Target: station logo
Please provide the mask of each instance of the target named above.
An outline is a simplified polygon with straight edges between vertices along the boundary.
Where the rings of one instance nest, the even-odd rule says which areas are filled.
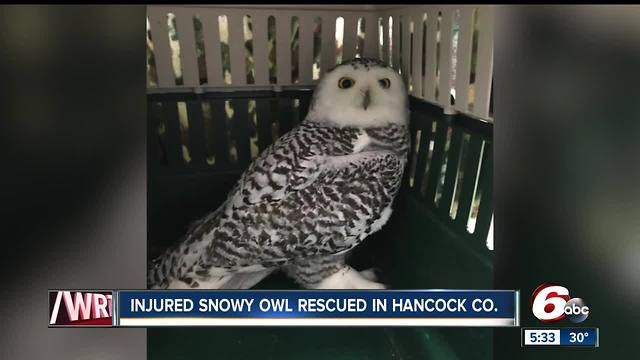
[[[535,317],[543,322],[548,323],[558,322],[566,317],[573,323],[580,323],[584,321],[588,318],[590,309],[581,298],[570,298],[569,291],[566,287],[550,283],[544,283],[536,288],[533,293],[531,299],[532,307],[532,311]]]
[[[113,324],[112,319],[113,310],[112,303],[113,296],[111,291],[59,291],[49,291],[49,327],[67,326],[110,326]]]

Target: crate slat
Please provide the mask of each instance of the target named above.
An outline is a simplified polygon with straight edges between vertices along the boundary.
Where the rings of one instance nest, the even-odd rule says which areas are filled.
[[[469,216],[473,200],[474,191],[478,174],[478,169],[483,141],[479,135],[472,135],[469,141],[464,166],[463,180],[461,185],[458,208],[455,221],[456,225],[461,229],[466,230]]]
[[[238,98],[232,99],[232,103],[234,111],[233,116],[233,136],[235,140],[238,159],[238,165],[243,167],[249,165],[251,159],[249,125],[248,108],[248,99],[241,99]]]
[[[158,8],[149,8],[148,13],[150,29],[154,48],[154,55],[156,66],[158,85],[160,87],[172,87],[176,86],[175,77],[173,70],[171,58],[171,50],[169,42],[169,36],[167,22],[167,13]]]
[[[404,170],[402,182],[403,185],[409,188],[413,188],[410,183],[410,180],[413,175],[414,179],[414,187],[415,185],[415,169],[414,164],[417,154],[415,153],[417,133],[417,127],[414,121],[411,121],[409,124],[410,148],[408,152],[407,165]]]
[[[390,65],[391,64],[390,53],[389,29],[389,17],[384,17],[383,15],[382,20],[383,30],[382,59],[382,60]]]
[[[182,69],[183,81],[184,85],[194,87],[200,85],[200,80],[197,57],[195,42],[194,19],[192,12],[181,9],[181,11],[176,12],[176,16],[178,39],[180,46],[180,57]]]
[[[364,52],[364,56],[370,58],[379,58],[379,51],[378,53],[379,46],[379,34],[378,17],[372,14],[368,14],[365,18],[365,31]]]
[[[227,118],[225,110],[225,100],[211,100],[210,102],[212,123],[210,127],[211,131],[209,138],[212,139],[214,146],[214,154],[216,161],[216,167],[221,168],[227,167],[230,163],[230,154],[229,139],[227,125]]]
[[[324,15],[321,20],[321,24],[322,28],[321,33],[321,53],[320,70],[321,68],[320,77],[335,65],[336,61],[335,35],[336,27],[336,17],[332,15]]]
[[[191,159],[191,164],[195,166],[201,166],[206,165],[207,152],[206,143],[204,121],[202,109],[202,104],[200,100],[195,100],[187,102],[187,107],[189,127],[189,151]]]
[[[423,84],[422,61],[424,55],[423,44],[423,23],[424,25],[423,17],[419,15],[414,17],[413,53],[412,85],[412,94],[417,97],[423,97],[423,92],[422,88]]]
[[[271,101],[270,99],[256,99],[257,126],[258,138],[258,143],[259,151],[262,151],[269,146],[272,142],[272,132]]]
[[[277,110],[278,132],[278,136],[281,136],[290,131],[293,127],[293,116],[292,101],[290,98],[286,98],[280,97],[277,101]]]
[[[291,84],[291,75],[292,77],[291,64],[291,17],[287,15],[275,15],[276,27],[276,53],[277,83],[280,85],[286,85]]]
[[[457,182],[458,168],[463,142],[463,136],[464,134],[461,128],[453,126],[451,142],[447,156],[447,165],[445,177],[445,180],[442,191],[442,195],[439,202],[439,212],[445,217],[449,217],[451,206],[454,200],[456,184]]]
[[[432,128],[433,123],[428,117],[417,115],[413,120],[417,122],[416,127],[421,131],[418,151],[416,159],[416,163],[413,186],[414,190],[419,193],[421,190],[423,181],[426,174],[426,169],[429,151],[429,145],[433,137]]]
[[[310,105],[311,100],[311,96],[310,95],[308,96],[304,96],[299,99],[300,101],[300,116],[301,116],[300,120],[303,121],[308,113]]]
[[[432,102],[436,101],[435,95],[436,81],[436,67],[437,58],[436,54],[437,38],[437,11],[427,12],[427,17],[426,48],[424,52],[425,60],[425,69],[423,91],[423,98]]]
[[[253,48],[255,83],[257,85],[269,85],[269,75],[268,42],[268,17],[263,14],[257,14],[252,16],[253,36]]]
[[[493,8],[490,6],[481,6],[478,10],[478,26],[479,30],[478,49],[475,85],[475,98],[474,102],[473,113],[483,118],[489,118],[489,109],[491,88],[493,77]]]
[[[314,18],[310,16],[299,16],[299,58],[298,62],[299,74],[299,82],[305,84],[311,83],[312,79],[314,46],[313,30],[314,26]]]
[[[223,72],[222,65],[221,44],[219,30],[218,16],[210,13],[205,13],[201,18],[203,26],[203,35],[205,50],[205,55],[207,71],[207,84],[210,86],[223,86]]]
[[[400,68],[400,16],[393,16],[392,19],[393,22],[392,27],[392,42],[391,46],[392,58],[392,64],[394,69],[399,70]]]
[[[428,174],[426,191],[424,195],[429,204],[433,204],[439,180],[444,159],[446,142],[447,140],[447,134],[449,127],[449,120],[440,120],[437,121],[433,152]]]
[[[450,95],[451,83],[451,75],[452,63],[451,59],[452,51],[452,10],[449,8],[444,8],[442,11],[441,25],[440,30],[440,45],[439,68],[439,77],[438,86],[439,92],[437,101],[443,108],[447,109],[451,107]]]
[[[147,101],[147,142],[148,166],[149,172],[153,173],[157,171],[161,166],[163,158],[163,152],[167,151],[167,147],[163,143],[161,136],[158,131],[159,124],[162,122],[162,103]]]
[[[471,68],[472,47],[473,25],[473,16],[474,8],[468,7],[464,7],[460,9],[457,57],[455,87],[456,91],[455,109],[461,112],[468,112],[470,72]]]
[[[404,15],[402,18],[402,47],[401,51],[402,61],[401,60],[402,68],[402,76],[407,86],[411,83],[411,70],[410,68],[411,60],[410,56],[411,52],[411,41],[410,24],[412,20],[409,15]]]
[[[167,149],[167,154],[168,166],[171,168],[176,168],[184,165],[184,161],[182,153],[182,145],[180,127],[177,105],[179,104],[175,101],[163,102],[163,116],[166,129]]]
[[[492,144],[489,142],[485,142],[482,159],[478,189],[482,192],[473,236],[479,241],[485,241],[488,234],[493,216],[493,159]]]
[[[344,15],[343,48],[343,52],[342,61],[348,60],[354,58],[356,53],[357,33],[357,22],[358,18],[352,14]]]
[[[244,31],[243,16],[235,14],[229,14],[227,16],[229,36],[230,61],[231,75],[231,81],[234,86],[238,86],[246,85],[246,63],[245,46]]]

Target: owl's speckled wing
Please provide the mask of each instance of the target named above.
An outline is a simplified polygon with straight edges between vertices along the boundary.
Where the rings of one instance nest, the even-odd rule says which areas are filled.
[[[303,123],[266,150],[247,170],[230,196],[224,210],[217,219],[210,249],[211,260],[218,266],[245,266],[285,261],[299,257],[332,254],[351,248],[372,231],[393,199],[400,183],[407,145],[406,130],[396,126],[386,130],[378,129],[364,131],[360,129],[323,127],[310,123]],[[362,138],[368,138],[371,144],[387,143],[395,150],[362,147]]]
[[[327,171],[324,165],[327,159],[333,156],[347,155],[353,153],[353,144],[361,133],[355,129],[346,129],[342,131],[332,128],[318,126],[311,123],[305,123],[295,128],[265,150],[246,170],[229,198],[231,205],[235,208],[241,205],[251,205],[266,201],[271,202],[281,200],[291,193],[304,188],[313,183],[323,172]]]
[[[312,122],[304,122],[264,151],[244,173],[224,204],[216,211],[192,226],[184,241],[165,258],[173,258],[170,277],[181,278],[196,273],[206,274],[211,268],[222,268],[230,271],[257,270],[284,265],[291,260],[340,253],[352,248],[368,235],[378,230],[388,219],[391,203],[399,187],[409,145],[407,130],[404,126],[391,125],[385,128],[367,129],[325,127]]]

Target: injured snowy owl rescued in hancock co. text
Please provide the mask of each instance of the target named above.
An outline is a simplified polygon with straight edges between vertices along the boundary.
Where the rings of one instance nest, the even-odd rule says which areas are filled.
[[[192,224],[183,240],[152,261],[148,274],[149,288],[245,289],[252,287],[275,270],[281,269],[303,287],[310,289],[377,289],[384,288],[369,271],[358,272],[344,262],[346,253],[382,227],[389,219],[392,203],[399,189],[410,143],[408,129],[408,98],[402,78],[394,70],[378,60],[354,59],[341,64],[325,74],[316,88],[305,120],[262,152],[245,171],[223,204],[216,210]]]

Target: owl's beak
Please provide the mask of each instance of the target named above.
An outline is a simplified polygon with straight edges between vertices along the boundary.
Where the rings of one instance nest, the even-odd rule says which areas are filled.
[[[371,101],[370,94],[369,89],[368,89],[364,92],[363,105],[364,110],[367,110],[368,106],[369,108],[370,102]]]

